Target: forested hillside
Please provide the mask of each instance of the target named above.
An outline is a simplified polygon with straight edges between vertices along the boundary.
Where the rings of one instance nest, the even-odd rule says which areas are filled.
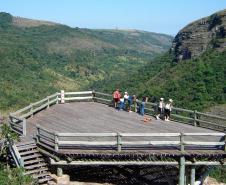
[[[123,78],[115,76],[111,76],[93,84],[92,87],[107,92],[112,92],[116,86],[125,91],[129,91],[130,93],[134,93],[141,97],[145,95],[150,97],[150,101],[156,101],[161,97],[170,98],[174,99],[175,106],[191,109],[203,110],[215,105],[226,103],[226,51],[225,46],[226,42],[226,11],[221,11],[203,19],[201,19],[190,24],[181,30],[176,36],[173,43],[173,47],[168,52],[161,56],[155,58],[147,64],[136,71],[124,74]],[[208,41],[204,41],[202,40],[207,37],[208,37]],[[211,34],[211,38],[207,36]],[[196,48],[200,45],[199,49]]]
[[[166,51],[170,48],[172,37],[167,35],[146,32],[134,30],[96,30],[73,28],[63,25],[47,22],[18,18],[6,13],[0,13],[0,87],[0,111],[8,111],[25,105],[44,96],[62,89],[69,90],[74,90],[85,89],[90,86],[90,82],[98,81],[104,79],[108,76],[122,76],[126,73],[132,72],[145,65],[155,56]]]

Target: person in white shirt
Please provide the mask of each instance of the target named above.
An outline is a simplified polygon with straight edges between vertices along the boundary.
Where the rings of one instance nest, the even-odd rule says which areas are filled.
[[[169,121],[171,110],[172,112],[172,109],[173,105],[172,107],[173,100],[172,99],[168,99],[170,100],[166,103],[165,108],[165,121]]]
[[[128,92],[125,92],[124,95],[124,108],[127,112],[129,109],[129,96]]]
[[[161,118],[160,117],[163,113],[165,105],[164,102],[164,98],[160,98],[160,100],[158,104],[158,115],[157,113],[156,118],[157,120]]]
[[[119,110],[123,110],[125,106],[124,97],[121,97],[119,103],[118,111]]]
[[[128,92],[125,92],[124,97],[124,99],[128,100],[129,99],[129,95]]]

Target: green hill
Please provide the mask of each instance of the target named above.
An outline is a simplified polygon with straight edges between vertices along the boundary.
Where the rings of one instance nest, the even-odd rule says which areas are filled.
[[[125,73],[133,71],[140,67],[145,65],[155,56],[166,51],[170,48],[172,37],[167,35],[134,30],[94,30],[77,28],[73,28],[63,25],[44,21],[40,21],[14,17],[7,13],[0,13],[0,87],[0,112],[8,111],[25,105],[33,101],[60,89],[70,90],[74,90],[84,89],[90,86],[90,83],[104,79],[109,76],[120,76]]]
[[[226,51],[225,47],[226,43],[226,10],[224,10],[190,24],[181,30],[174,39],[173,46],[170,51],[163,55],[155,58],[147,64],[134,72],[125,74],[123,77],[112,76],[104,79],[100,82],[96,82],[91,86],[103,91],[112,92],[117,86],[123,90],[139,95],[140,97],[145,95],[150,97],[151,101],[155,101],[162,97],[174,99],[175,106],[191,109],[204,110],[212,106],[225,103],[226,101]]]

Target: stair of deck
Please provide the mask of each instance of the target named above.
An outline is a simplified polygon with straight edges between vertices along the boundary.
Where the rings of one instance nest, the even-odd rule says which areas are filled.
[[[31,175],[33,179],[37,181],[40,184],[42,184],[50,182],[52,179],[52,178],[48,169],[47,164],[44,159],[40,152],[38,150],[35,142],[33,141],[29,141],[31,142],[25,142],[17,143],[16,146],[19,153],[24,162],[24,167],[25,171],[24,174],[27,175]]]

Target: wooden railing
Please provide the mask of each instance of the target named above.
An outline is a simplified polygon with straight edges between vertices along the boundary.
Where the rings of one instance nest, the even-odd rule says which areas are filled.
[[[36,113],[40,111],[45,108],[49,108],[50,106],[59,102],[61,103],[65,103],[76,101],[92,101],[109,105],[113,106],[112,95],[104,93],[92,91],[72,92],[67,92],[61,91],[60,93],[56,93],[41,100],[37,102],[31,104],[13,113],[10,113],[9,118],[12,129],[16,132],[21,135],[26,135],[26,118],[31,117]],[[171,118],[176,121],[186,123],[195,126],[203,127],[224,132],[226,132],[226,118],[210,114],[199,112],[195,110],[191,110],[174,107],[172,111]],[[156,103],[146,102],[145,113],[154,116],[156,113],[157,105]],[[142,103],[138,101],[132,104],[133,111],[137,103]]]
[[[93,91],[72,92],[66,92],[62,91],[59,93],[55,93],[37,102],[31,104],[13,113],[10,113],[9,118],[10,125],[13,130],[20,135],[22,135],[26,136],[26,128],[27,128],[26,124],[26,119],[30,117],[33,117],[33,115],[42,110],[49,107],[54,104],[58,104],[59,100],[62,103],[76,101],[87,101],[93,100]]]
[[[178,150],[182,152],[189,150],[198,150],[207,149],[222,150],[226,151],[226,141],[224,133],[62,133],[54,132],[38,125],[37,126],[37,143],[43,147],[49,150],[57,152],[60,150],[83,150],[83,149],[87,150],[91,149],[100,150],[111,150],[120,152],[122,151],[135,149],[144,150],[158,149],[161,148],[169,150]],[[206,141],[206,137],[213,137],[213,141]]]
[[[200,112],[195,110],[191,110],[174,107],[173,106],[171,117],[171,119],[176,121],[186,123],[195,126],[203,127],[207,128],[224,132],[226,132],[226,117],[222,117],[210,114]],[[101,103],[107,104],[113,106],[112,97],[112,95],[100,92],[94,92],[94,101]],[[155,103],[147,102],[146,105],[145,109],[145,113],[153,116],[156,115],[157,109],[157,104]],[[135,104],[131,104],[134,111],[134,106],[136,106]],[[138,101],[134,103],[141,103],[141,101]]]
[[[64,103],[64,101],[68,102],[77,101],[88,101],[93,99],[93,91],[89,91],[75,92],[63,92],[61,91],[60,95],[59,93],[61,102],[63,101]]]
[[[9,150],[14,160],[17,167],[24,167],[24,162],[18,150],[17,149],[16,145],[12,142],[14,141],[11,141],[11,144],[9,146]]]
[[[37,102],[33,103],[30,104],[30,105],[23,108],[13,113],[10,113],[9,118],[9,122],[12,129],[20,135],[22,135],[26,136],[26,118],[31,117],[33,117],[34,114],[46,108],[48,108],[52,105],[58,103],[58,99],[59,93],[55,93],[55,94],[48,96],[45,98]]]

